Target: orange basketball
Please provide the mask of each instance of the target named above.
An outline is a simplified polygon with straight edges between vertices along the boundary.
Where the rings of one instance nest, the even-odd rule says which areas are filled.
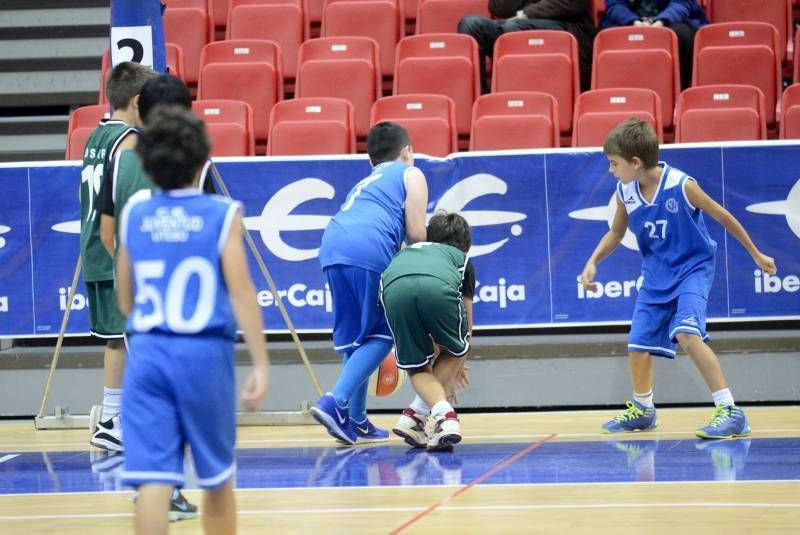
[[[376,371],[369,377],[368,391],[369,395],[382,397],[391,395],[400,389],[407,379],[407,372],[397,367],[394,351],[394,348],[392,348]]]

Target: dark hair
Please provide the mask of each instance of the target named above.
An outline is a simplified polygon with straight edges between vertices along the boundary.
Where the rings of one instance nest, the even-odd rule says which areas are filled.
[[[367,137],[367,151],[373,166],[377,165],[381,163],[396,160],[400,155],[404,147],[408,146],[411,144],[408,132],[405,128],[395,123],[389,122],[380,122],[373,126],[369,131]]]
[[[136,147],[136,151],[141,159],[145,171],[155,184],[165,190],[182,188],[192,183],[196,175],[208,158],[210,150],[210,144],[204,125],[200,119],[190,111],[175,105],[171,106],[157,106],[151,113],[149,125],[141,131]]]
[[[469,225],[465,219],[460,215],[456,213],[447,213],[442,210],[433,215],[427,224],[427,241],[432,242],[448,244],[468,254],[471,245],[471,233]]]
[[[604,141],[603,150],[607,156],[618,155],[630,163],[635,156],[639,158],[647,169],[654,167],[658,164],[659,146],[657,135],[650,124],[634,117],[630,117],[612,130]]]
[[[115,109],[126,110],[132,98],[139,94],[142,88],[148,80],[156,76],[156,72],[152,68],[138,63],[130,62],[122,62],[113,68],[106,82],[106,95],[111,106]]]
[[[191,95],[188,88],[184,82],[178,78],[174,76],[166,74],[160,74],[145,83],[139,94],[139,113],[140,117],[145,124],[148,124],[148,115],[152,109],[158,105],[176,105],[188,110],[191,109]]]

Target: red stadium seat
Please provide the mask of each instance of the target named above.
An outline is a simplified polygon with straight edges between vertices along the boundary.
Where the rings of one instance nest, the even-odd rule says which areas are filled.
[[[377,100],[372,107],[371,118],[371,125],[384,121],[391,121],[399,124],[407,129],[411,139],[414,152],[432,156],[443,157],[458,150],[458,143],[456,126],[455,105],[450,98],[442,95],[421,94],[417,95],[407,95],[389,96]]]
[[[87,140],[98,124],[101,119],[108,116],[110,112],[110,107],[106,104],[99,104],[80,107],[74,110],[70,116],[68,124],[66,155],[66,160],[77,160],[83,158],[83,153]]]
[[[249,105],[242,101],[222,100],[197,100],[192,103],[192,109],[203,121],[207,126],[212,143],[212,156],[255,156],[255,140],[253,128],[253,113]]]
[[[592,78],[592,89],[627,87],[651,89],[660,96],[664,128],[672,128],[674,104],[680,91],[680,79],[678,45],[676,34],[667,28],[645,26],[610,28],[599,32],[595,40],[593,55]]]
[[[788,51],[789,58],[793,52],[792,31],[794,27],[792,16],[792,0],[709,0],[706,11],[712,23],[729,22],[763,22],[771,24],[775,27],[779,34],[778,48],[781,61],[786,61]]]
[[[773,125],[776,120],[776,103],[780,100],[781,80],[781,70],[778,49],[778,31],[768,23],[750,22],[734,22],[714,24],[702,27],[695,36],[694,55],[693,86],[724,84],[739,84],[758,86],[764,94],[767,125]]]
[[[686,89],[680,96],[676,110],[676,142],[730,141],[735,140],[762,140],[767,138],[767,131],[765,119],[765,98],[762,92],[756,87],[744,85],[710,85]]]
[[[487,18],[491,17],[488,7],[489,3],[485,0],[420,0],[417,7],[416,24],[415,34],[442,33],[457,33],[458,23],[465,15],[479,15]]]
[[[169,73],[185,81],[184,74],[184,66],[183,53],[179,46],[172,43],[165,44],[166,61]],[[101,63],[101,82],[99,96],[99,104],[107,104],[107,99],[105,88],[106,82],[110,65],[110,51],[107,49],[102,58]]]
[[[356,153],[353,106],[346,100],[338,98],[298,98],[277,103],[270,114],[270,134],[267,155],[299,155],[344,154]]]
[[[168,8],[174,9],[176,8],[197,9],[201,10],[207,15],[207,22],[206,29],[209,41],[210,42],[214,40],[214,23],[211,12],[213,1],[209,0],[161,0]]]
[[[211,99],[240,100],[250,105],[253,111],[255,139],[262,143],[267,140],[268,124],[268,115],[274,103],[283,99],[282,69],[280,47],[271,41],[253,40],[232,40],[211,43],[204,48],[201,57],[201,69],[198,90],[198,98],[204,100]]]
[[[200,57],[203,47],[210,42],[208,34],[209,19],[206,11],[197,7],[186,8],[182,7],[172,7],[168,6],[163,15],[164,30],[166,42],[178,45],[182,50],[184,57],[184,77],[187,84],[193,85],[198,82],[200,63]]]
[[[601,89],[588,91],[580,95],[575,106],[572,147],[587,147],[602,146],[606,137],[610,131],[620,123],[632,116],[648,122],[652,125],[659,138],[659,143],[663,142],[663,127],[661,115],[662,108],[658,94],[651,90],[639,88],[620,88],[616,89]]]
[[[468,135],[470,128],[472,103],[480,94],[479,69],[477,44],[472,37],[460,34],[423,34],[404,38],[398,45],[396,52],[396,60],[393,92],[395,95],[429,93],[446,95],[452,99],[456,105],[457,127],[460,135]]]
[[[226,26],[228,18],[228,14],[230,9],[230,0],[208,0],[208,7],[209,17],[215,30],[215,36],[224,36],[226,31]]]
[[[494,67],[492,79],[492,92],[519,91],[532,91],[548,93],[557,99],[559,111],[560,131],[567,134],[571,129],[574,102],[580,92],[579,65],[577,40],[570,33],[563,31],[536,30],[508,33],[500,36],[494,47]]]
[[[800,28],[799,30],[795,33],[794,44],[793,71],[793,79],[794,83],[800,83]]]
[[[321,33],[323,37],[359,36],[373,39],[378,44],[380,60],[381,75],[385,77],[391,77],[394,67],[394,53],[397,42],[403,37],[405,29],[405,22],[402,10],[402,0],[325,0],[323,9]]]
[[[782,115],[780,123],[780,139],[800,139],[800,84],[794,84],[786,89],[782,96]]]
[[[298,50],[302,42],[309,38],[309,24],[304,15],[302,0],[231,0],[229,17],[227,24],[227,39],[261,39],[273,41],[280,46],[283,54],[282,61],[284,79],[293,81],[296,75]]]
[[[377,44],[371,39],[363,37],[333,37],[307,40],[301,45],[299,53],[295,95],[300,98],[315,97],[334,97],[347,99],[353,106],[355,115],[356,136],[366,136],[369,126],[369,117],[372,104],[381,96],[381,79]]]
[[[478,98],[473,105],[470,150],[492,150],[549,148],[558,147],[560,141],[559,130],[558,107],[556,99],[552,95],[545,93],[519,91],[487,94]]]

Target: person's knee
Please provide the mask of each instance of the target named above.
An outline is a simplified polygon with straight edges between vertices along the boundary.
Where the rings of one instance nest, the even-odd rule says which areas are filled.
[[[678,332],[680,333],[676,333],[675,337],[682,349],[686,351],[693,345],[701,341],[700,337],[695,334],[683,332]]]
[[[458,33],[471,35],[475,35],[481,27],[485,25],[487,21],[492,22],[487,18],[476,15],[465,15],[459,22],[457,28]]]

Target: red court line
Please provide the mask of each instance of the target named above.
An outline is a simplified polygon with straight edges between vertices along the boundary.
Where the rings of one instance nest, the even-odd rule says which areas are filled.
[[[410,519],[397,528],[390,532],[390,535],[395,535],[400,533],[412,525],[440,507],[445,505],[461,494],[490,477],[511,464],[520,458],[538,448],[546,442],[556,437],[558,434],[551,434],[537,442],[530,445],[514,455],[501,462],[480,476],[464,486],[460,488]]]

